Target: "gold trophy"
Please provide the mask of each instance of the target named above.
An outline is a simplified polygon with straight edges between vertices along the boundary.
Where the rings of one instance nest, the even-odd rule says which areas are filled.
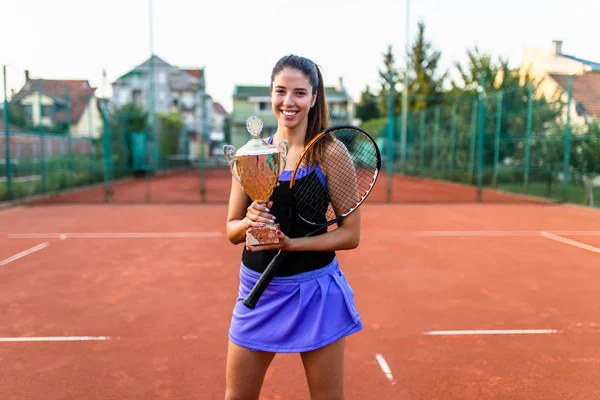
[[[259,117],[253,116],[247,119],[246,126],[253,138],[236,151],[232,145],[224,145],[224,155],[232,174],[241,184],[243,189],[253,201],[262,204],[267,204],[278,182],[279,175],[285,168],[288,146],[287,140],[280,141],[277,146],[270,145],[260,138],[263,124]],[[251,245],[278,243],[276,232],[279,228],[279,224],[272,223],[262,228],[250,227],[247,232],[248,242]]]

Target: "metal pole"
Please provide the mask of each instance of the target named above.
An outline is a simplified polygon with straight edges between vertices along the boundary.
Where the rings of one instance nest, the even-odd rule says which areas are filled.
[[[407,141],[408,111],[408,97],[409,75],[410,64],[409,51],[409,34],[410,0],[406,0],[406,19],[405,30],[406,28],[405,37],[405,55],[406,59],[402,107],[402,120],[401,143],[401,157],[402,173],[406,175]]]
[[[530,169],[530,153],[531,141],[532,127],[533,89],[533,85],[530,85],[528,92],[528,103],[526,136],[525,149],[524,175],[524,193],[528,193],[529,167]]]
[[[503,103],[503,91],[500,91],[497,99],[496,120],[495,140],[494,149],[494,155],[493,178],[493,187],[497,189],[497,185],[499,157],[500,138],[501,130],[502,107]]]
[[[434,175],[438,169],[438,162],[439,144],[440,128],[441,110],[441,106],[436,106],[434,112],[434,127],[433,150],[433,165]]]
[[[93,97],[91,94],[88,100],[88,123],[89,135],[90,155],[89,153],[90,159],[90,178],[88,183],[93,183],[94,179],[94,168],[93,145],[93,126],[92,113],[95,108],[94,102],[92,101]]]
[[[479,101],[479,105],[478,150],[477,180],[477,199],[480,203],[482,200],[483,176],[483,171],[484,153],[483,155],[484,147],[484,140],[485,118],[485,103],[486,91],[485,87],[486,81],[486,74],[484,71],[481,75],[481,91]]]
[[[149,72],[149,85],[150,83],[149,98],[150,134],[153,138],[154,143],[153,150],[153,155],[152,155],[155,171],[158,171],[159,167],[159,139],[155,113],[155,88],[154,65],[153,40],[153,7],[152,0],[148,0],[149,16],[149,41],[150,49]],[[146,175],[146,201],[151,202],[151,193],[149,175],[147,170]]]
[[[9,116],[9,108],[7,96],[7,68],[5,64],[3,67],[3,80],[4,102],[4,122],[5,144],[6,177],[7,177],[6,184],[7,182],[7,200],[11,200],[13,195],[12,192],[12,176],[11,153],[10,147]]]
[[[456,147],[457,123],[457,103],[453,101],[452,111],[451,128],[450,159],[451,175],[451,179],[454,180],[455,176],[455,169]]]
[[[108,101],[105,97],[101,102],[101,111],[100,109],[103,125],[103,152],[104,174],[104,186],[105,202],[112,202],[113,196],[112,183],[113,179],[112,168],[113,164],[112,159],[112,138],[107,117],[108,109],[107,105]]]
[[[392,196],[392,184],[393,162],[393,150],[394,128],[393,103],[394,97],[393,91],[394,91],[393,73],[390,69],[389,76],[388,108],[388,115],[387,156],[387,202],[391,202]]]
[[[567,113],[565,130],[564,149],[564,169],[563,192],[562,194],[563,202],[568,202],[569,183],[570,177],[569,173],[570,155],[571,127],[571,114],[572,92],[572,88],[573,76],[569,74],[568,78],[567,91],[568,100],[567,98]]]
[[[419,160],[420,164],[420,173],[422,176],[423,172],[422,171],[425,166],[425,144],[426,114],[426,110],[424,109],[420,111],[420,125],[419,129],[420,135],[420,156]]]
[[[74,170],[73,151],[72,147],[71,126],[71,117],[72,119],[71,110],[71,104],[69,90],[67,86],[66,91],[66,125],[66,132],[68,144],[69,162],[69,169],[70,183],[72,187],[74,184]]]
[[[201,73],[200,82],[200,97],[202,115],[201,116],[201,131],[199,135],[200,149],[200,202],[206,202],[206,184],[205,147],[208,142],[207,138],[209,138],[207,101],[206,90],[205,70],[203,69]]]
[[[472,106],[471,134],[470,142],[469,155],[469,183],[473,184],[474,173],[475,159],[476,132],[477,132],[477,107],[478,101],[473,99]]]
[[[42,120],[43,113],[42,100],[42,80],[38,78],[37,82],[37,86],[39,106],[39,113],[38,124],[40,140],[40,165],[41,175],[42,193],[45,193],[47,189],[46,184],[46,176],[45,153],[45,147],[44,130]]]

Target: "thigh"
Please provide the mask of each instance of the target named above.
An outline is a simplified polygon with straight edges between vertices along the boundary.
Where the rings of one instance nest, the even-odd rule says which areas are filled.
[[[225,400],[258,399],[266,371],[272,360],[275,354],[273,353],[258,351],[252,351],[247,348],[239,346],[230,341],[228,348],[226,372],[226,389]]]
[[[323,399],[343,399],[344,395],[343,382],[344,384],[344,358],[345,338],[340,339],[319,349],[301,354],[302,360],[305,370],[311,396],[312,400]]]

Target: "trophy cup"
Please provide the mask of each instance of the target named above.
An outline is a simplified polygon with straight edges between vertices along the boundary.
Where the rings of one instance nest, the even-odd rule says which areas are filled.
[[[246,127],[253,138],[236,151],[232,145],[224,145],[224,155],[232,174],[241,184],[243,189],[253,201],[265,205],[269,200],[277,184],[280,173],[284,170],[288,151],[288,142],[284,140],[280,141],[277,146],[269,145],[259,137],[263,126],[261,119],[253,115],[246,120]],[[269,224],[262,228],[252,227],[247,230],[248,241],[249,245],[279,243],[276,232],[279,228],[279,224]]]

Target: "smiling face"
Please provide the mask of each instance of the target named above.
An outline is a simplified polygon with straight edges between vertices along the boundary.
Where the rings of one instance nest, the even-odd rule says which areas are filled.
[[[271,98],[272,106],[272,110],[278,121],[278,126],[293,130],[300,128],[306,129],[310,109],[314,106],[317,97],[316,90],[313,95],[313,88],[308,79],[300,70],[294,68],[286,67],[275,75],[272,85]]]

